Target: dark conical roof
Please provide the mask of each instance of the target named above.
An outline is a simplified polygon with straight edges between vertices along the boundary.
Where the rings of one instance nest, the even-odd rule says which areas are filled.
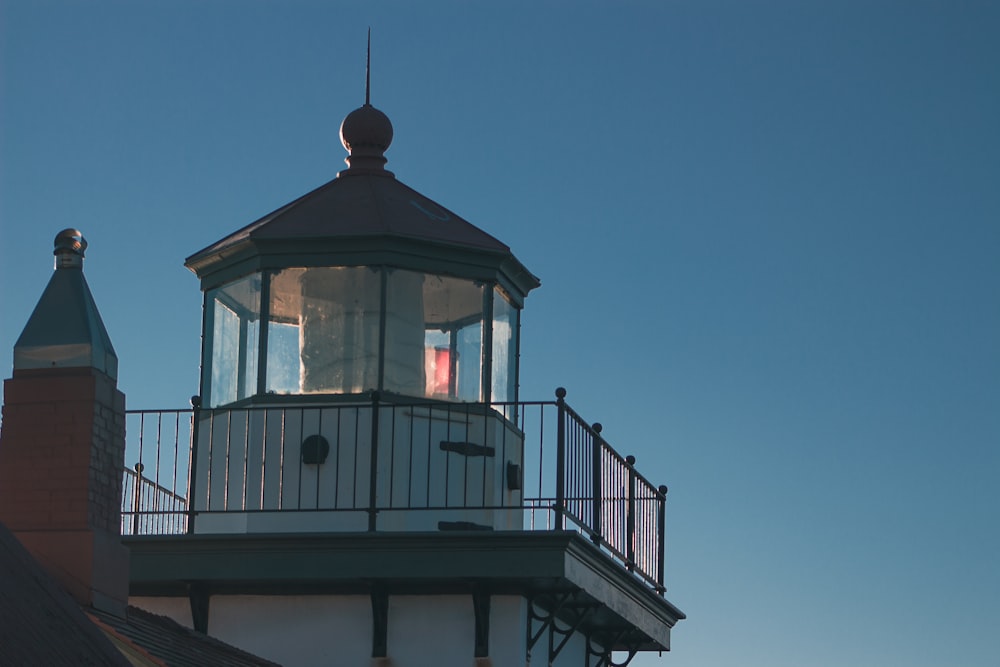
[[[286,266],[334,265],[336,255],[351,251],[366,253],[352,257],[361,264],[376,261],[379,250],[391,248],[394,258],[404,257],[416,268],[449,272],[449,268],[475,266],[501,274],[522,296],[540,283],[513,255],[509,247],[461,217],[396,179],[385,167],[384,152],[392,140],[392,122],[368,103],[348,115],[341,127],[341,139],[350,153],[346,161],[350,167],[339,173],[338,177],[189,257],[184,263],[204,281],[214,273],[213,284],[256,269]],[[473,270],[465,273],[470,277],[488,277]]]
[[[187,265],[197,264],[200,258],[215,255],[244,240],[303,240],[335,237],[396,236],[458,246],[467,246],[504,253],[510,253],[509,247],[444,207],[390,176],[370,173],[351,174],[349,169],[339,177],[250,224],[188,258]]]

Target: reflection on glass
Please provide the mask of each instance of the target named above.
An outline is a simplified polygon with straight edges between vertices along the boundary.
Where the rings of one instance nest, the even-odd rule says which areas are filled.
[[[266,364],[267,372],[267,389],[269,393],[286,394],[296,394],[301,392],[299,349],[299,326],[270,319],[268,325],[268,339]]]
[[[359,393],[378,388],[378,352],[380,309],[380,275],[378,270],[365,267],[286,268],[275,274],[271,284],[267,360],[267,392],[280,394],[341,393]]]
[[[492,402],[512,402],[516,400],[517,327],[518,310],[509,301],[499,288],[494,289],[494,311],[492,335],[492,377],[491,388]]]
[[[477,401],[481,399],[482,365],[483,287],[473,281],[401,270],[394,270],[389,272],[386,311],[385,389],[402,394],[450,400]]]
[[[258,276],[249,276],[208,292],[207,325],[206,330],[210,333],[207,345],[211,352],[208,356],[206,392],[208,396],[208,405],[215,406],[233,402],[256,394],[260,322],[260,281]]]
[[[261,276],[257,273],[208,292],[206,314],[206,356],[204,382],[209,406],[219,406],[256,395],[259,386],[269,395],[358,394],[378,390],[409,396],[454,401],[514,401],[516,392],[517,334],[519,312],[499,287],[471,280],[385,267],[294,267],[266,273],[268,304],[261,304]],[[266,350],[260,350],[261,318],[267,323]],[[486,377],[483,370],[489,358],[493,377]],[[258,370],[258,358],[265,364]]]

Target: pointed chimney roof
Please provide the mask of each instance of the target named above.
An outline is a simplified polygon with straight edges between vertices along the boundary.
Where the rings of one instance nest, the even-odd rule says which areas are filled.
[[[118,360],[115,352],[83,273],[82,266],[87,243],[79,230],[66,228],[55,237],[55,270],[49,282],[14,347],[13,370],[51,368],[92,367],[117,380]]]

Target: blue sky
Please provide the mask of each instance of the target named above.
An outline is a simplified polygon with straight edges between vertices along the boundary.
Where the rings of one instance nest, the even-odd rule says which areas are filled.
[[[668,484],[668,596],[691,617],[677,627],[671,654],[637,658],[633,666],[994,666],[1000,583],[1000,76],[1000,5],[994,2],[557,2],[541,3],[13,2],[0,2],[0,349],[8,355],[51,272],[51,238],[64,227],[80,227],[90,242],[85,271],[120,357],[120,383],[132,408],[182,407],[197,389],[200,305],[198,281],[181,265],[185,257],[326,181],[344,166],[337,130],[344,115],[363,102],[365,30],[373,28],[372,102],[391,117],[397,134],[387,156],[397,177],[506,242],[544,284],[527,300],[522,331],[522,398],[548,399],[560,384],[583,417],[604,423],[606,437],[655,482]]]

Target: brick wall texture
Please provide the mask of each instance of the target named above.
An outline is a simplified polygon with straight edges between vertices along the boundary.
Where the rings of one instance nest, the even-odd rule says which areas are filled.
[[[11,530],[68,529],[97,529],[117,533],[120,529],[120,510],[125,441],[124,407],[125,399],[111,378],[93,369],[61,369],[57,371],[22,371],[4,383],[3,425],[0,431],[0,518]]]

